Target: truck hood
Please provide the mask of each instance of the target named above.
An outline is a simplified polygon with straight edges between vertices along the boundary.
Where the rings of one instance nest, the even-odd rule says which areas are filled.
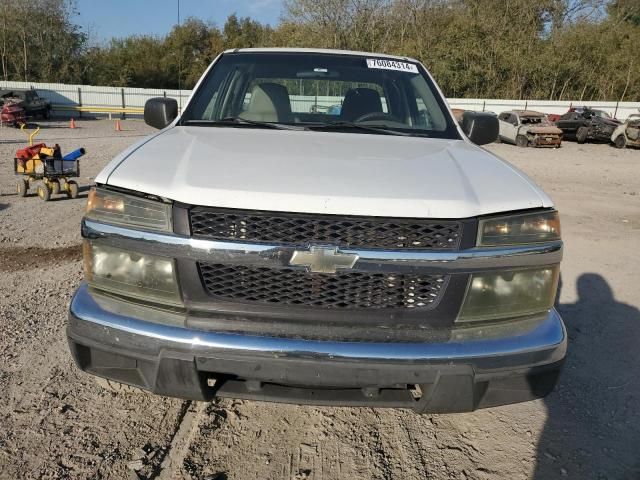
[[[192,126],[169,128],[134,145],[113,160],[96,178],[96,182],[164,197],[188,204],[244,209],[352,215],[429,218],[463,218],[498,212],[552,206],[551,200],[525,175],[501,159],[465,141],[353,133]]]

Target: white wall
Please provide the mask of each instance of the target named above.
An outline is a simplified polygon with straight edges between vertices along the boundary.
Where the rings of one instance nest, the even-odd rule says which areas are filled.
[[[83,106],[122,107],[123,103],[123,91],[125,107],[143,107],[145,102],[150,98],[160,96],[166,96],[177,100],[184,106],[191,92],[187,90],[173,90],[130,88],[78,85],[54,84],[0,81],[0,89],[17,88],[35,88],[39,95],[51,101],[55,109],[55,105],[68,106],[79,105],[80,99]],[[570,106],[588,106],[604,110],[620,119],[624,119],[630,114],[639,112],[640,102],[599,102],[528,100],[470,99],[447,99],[452,108],[500,113],[507,110],[526,108],[543,112],[561,114],[566,112]],[[292,105],[294,110],[305,111],[316,103],[316,98],[312,96],[304,98],[297,96],[292,96]],[[340,103],[340,97],[319,96],[316,104],[327,107]]]
[[[0,81],[0,89],[23,88],[34,88],[40,96],[47,99],[55,106],[79,106],[81,101],[81,106],[123,107],[123,92],[124,94],[124,106],[143,108],[147,99],[154,97],[163,96],[174,98],[184,105],[192,91],[188,90],[174,90],[131,88],[79,85],[15,82]]]

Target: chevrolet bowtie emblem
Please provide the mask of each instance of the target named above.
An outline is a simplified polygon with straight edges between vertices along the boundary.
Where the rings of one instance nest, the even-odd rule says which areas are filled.
[[[303,251],[295,250],[290,261],[290,265],[303,266],[307,267],[310,272],[321,273],[335,273],[339,269],[348,269],[352,268],[358,259],[358,255],[354,254],[341,253],[337,251],[337,247],[323,247],[313,246],[307,251]]]

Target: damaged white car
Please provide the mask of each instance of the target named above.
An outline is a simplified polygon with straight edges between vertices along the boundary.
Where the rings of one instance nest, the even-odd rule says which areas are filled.
[[[539,147],[552,147],[557,148],[561,146],[563,132],[549,121],[544,113],[526,110],[513,110],[504,112],[498,116],[499,122],[499,139],[504,142],[514,144],[520,147],[526,147],[530,146]]]
[[[633,114],[628,117],[626,121],[615,129],[611,137],[611,140],[617,148],[624,148],[628,146],[640,147],[640,114]]]

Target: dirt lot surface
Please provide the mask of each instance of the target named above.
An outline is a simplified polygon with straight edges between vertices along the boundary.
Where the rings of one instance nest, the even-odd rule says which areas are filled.
[[[559,388],[545,400],[457,415],[418,416],[403,410],[304,407],[228,400],[205,404],[145,395],[111,394],[76,369],[68,353],[64,331],[69,298],[82,277],[79,225],[87,189],[74,201],[62,197],[46,204],[36,197],[18,198],[14,193],[13,152],[24,143],[24,135],[14,129],[0,129],[0,405],[0,479],[43,478],[303,480],[354,479],[523,479],[527,478],[640,479],[640,373],[638,347],[640,340],[640,150],[617,150],[605,145],[567,143],[559,150],[537,150],[497,144],[487,147],[530,174],[554,199],[561,213],[566,248],[559,305],[570,335],[569,355]],[[117,153],[151,130],[138,121],[125,120],[123,132],[113,132],[113,122],[84,120],[72,131],[65,122],[49,122],[36,140],[60,144],[64,152],[84,145],[88,153],[82,160],[81,187],[87,187],[100,169]]]

